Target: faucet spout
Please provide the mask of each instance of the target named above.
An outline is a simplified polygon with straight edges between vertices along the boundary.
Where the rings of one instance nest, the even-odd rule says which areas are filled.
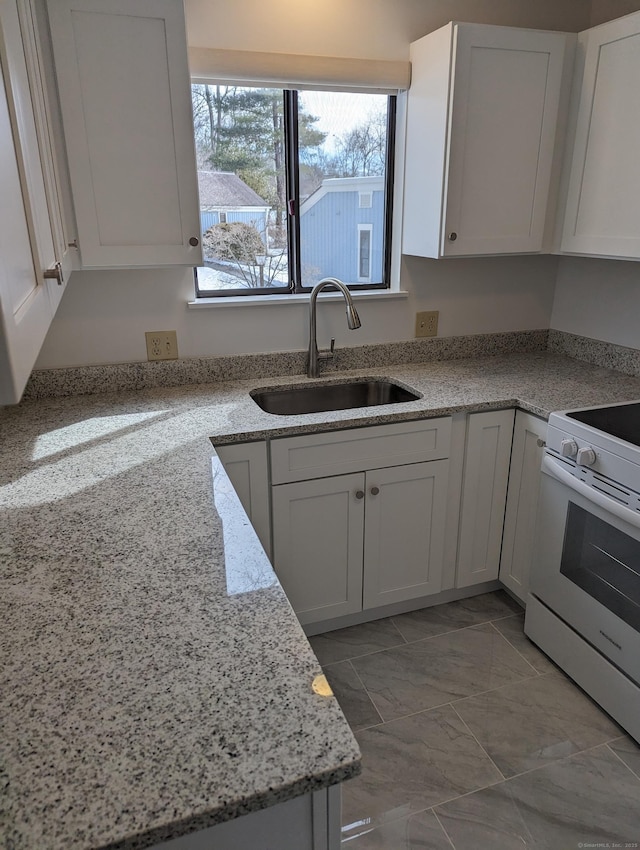
[[[352,330],[361,327],[361,322],[350,292],[342,281],[332,277],[328,277],[321,280],[311,292],[310,305],[309,344],[307,373],[308,377],[318,377],[320,359],[326,359],[333,356],[333,348],[331,353],[326,355],[318,353],[317,342],[316,316],[317,312],[317,299],[319,292],[326,288],[334,287],[341,291],[346,303],[347,326]]]

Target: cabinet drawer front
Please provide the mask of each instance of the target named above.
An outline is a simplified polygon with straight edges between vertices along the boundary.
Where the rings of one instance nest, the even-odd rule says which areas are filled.
[[[370,427],[276,439],[271,442],[272,483],[277,484],[310,479],[371,469],[447,458],[449,453],[451,428],[451,417]]]

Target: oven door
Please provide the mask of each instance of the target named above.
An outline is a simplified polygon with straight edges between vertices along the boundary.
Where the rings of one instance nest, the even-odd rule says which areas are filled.
[[[554,456],[546,455],[543,460],[538,522],[530,588],[532,593],[631,678],[640,684],[640,514],[578,480]]]

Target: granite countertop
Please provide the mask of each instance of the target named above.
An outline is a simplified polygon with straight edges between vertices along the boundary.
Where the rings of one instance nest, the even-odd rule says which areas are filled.
[[[142,848],[349,778],[359,770],[359,749],[334,698],[315,695],[310,683],[321,670],[222,469],[215,465],[212,477],[210,438],[219,443],[516,405],[545,417],[551,410],[640,398],[640,380],[553,354],[528,354],[468,361],[451,361],[342,373],[334,379],[373,374],[394,378],[422,392],[422,399],[390,407],[288,417],[266,415],[247,395],[253,387],[308,383],[302,376],[39,400],[0,410],[0,522],[2,684],[0,689],[2,809],[0,844],[13,850],[62,850],[88,848]]]

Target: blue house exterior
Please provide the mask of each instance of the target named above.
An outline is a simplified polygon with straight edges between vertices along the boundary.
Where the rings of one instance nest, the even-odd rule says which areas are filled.
[[[334,276],[349,284],[378,283],[383,281],[384,176],[375,177],[331,178],[323,180],[321,186],[300,205],[300,228],[302,275],[304,286],[311,286],[324,277]]]
[[[267,244],[270,205],[236,175],[230,172],[198,171],[198,185],[199,189],[201,230],[203,234],[211,227],[216,224],[241,222],[256,228],[266,246]]]

